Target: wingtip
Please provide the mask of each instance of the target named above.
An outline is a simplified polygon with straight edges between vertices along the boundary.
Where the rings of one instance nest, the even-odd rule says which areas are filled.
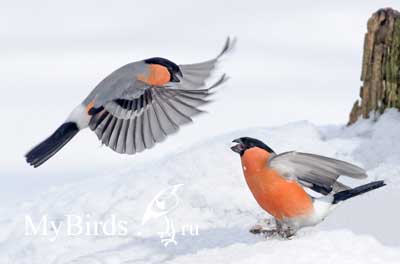
[[[221,57],[229,52],[230,52],[234,49],[236,45],[237,39],[236,37],[230,37],[229,35],[226,39],[225,43],[222,50],[217,57],[217,59]]]
[[[212,85],[207,89],[211,90],[214,89],[219,86],[228,81],[229,79],[229,78],[225,73],[223,74],[222,74],[220,78]]]

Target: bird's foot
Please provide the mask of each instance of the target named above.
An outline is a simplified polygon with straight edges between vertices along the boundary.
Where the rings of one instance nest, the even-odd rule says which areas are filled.
[[[294,238],[295,237],[295,233],[282,230],[277,230],[277,233],[281,239],[288,240],[290,240]]]
[[[260,225],[255,225],[248,231],[253,234],[259,234],[264,235],[267,239],[275,237],[280,234],[279,233],[278,230],[274,228],[273,229],[269,228],[266,228]]]
[[[248,231],[253,234],[259,234],[264,235],[266,239],[269,239],[276,238],[284,240],[290,240],[294,238],[295,234],[276,229],[271,229],[257,228],[257,226],[255,226]]]
[[[271,231],[271,230],[276,232],[277,228],[276,222],[275,219],[267,218],[265,219],[259,220],[256,225],[253,226],[249,231],[254,234],[258,234],[265,233]]]
[[[297,229],[292,226],[277,220],[276,221],[276,227],[278,234],[281,239],[289,240],[293,239],[297,230]]]
[[[274,238],[278,238],[282,239],[289,240],[293,239],[295,235],[295,231],[290,227],[286,226],[281,225],[283,224],[277,222],[273,219],[266,219],[261,221],[264,224],[257,224],[250,229],[250,233],[255,234],[259,234],[263,235],[268,239]]]
[[[264,230],[263,226],[257,224],[255,225],[254,226],[250,228],[249,232],[253,234],[261,234],[265,229]]]

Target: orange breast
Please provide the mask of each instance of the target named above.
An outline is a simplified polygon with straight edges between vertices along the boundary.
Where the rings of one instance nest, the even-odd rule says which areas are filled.
[[[310,214],[313,210],[313,206],[311,198],[297,182],[285,179],[276,171],[267,167],[267,161],[270,154],[264,150],[257,148],[253,148],[246,151],[242,158],[242,162],[245,179],[254,197],[260,206],[270,214],[279,219],[296,217]]]
[[[150,65],[149,66],[149,72],[147,76],[143,75],[139,75],[138,74],[137,79],[146,83],[150,85],[159,86],[161,86],[169,82],[171,78],[170,74],[167,68],[163,66],[156,64],[152,64]]]

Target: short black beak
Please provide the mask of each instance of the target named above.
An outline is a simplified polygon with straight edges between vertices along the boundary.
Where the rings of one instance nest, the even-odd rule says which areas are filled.
[[[235,152],[240,154],[241,153],[245,150],[245,147],[241,140],[242,139],[236,139],[231,142],[236,143],[238,144],[236,144],[231,147],[231,150]]]
[[[171,82],[180,82],[179,78],[174,74],[171,76]]]
[[[180,79],[175,75],[180,75],[178,76],[183,77],[183,75],[181,71],[179,69],[179,71],[173,74],[172,75],[171,82],[180,82]]]
[[[180,69],[177,73],[177,75],[180,75],[178,76],[183,77],[183,75]]]

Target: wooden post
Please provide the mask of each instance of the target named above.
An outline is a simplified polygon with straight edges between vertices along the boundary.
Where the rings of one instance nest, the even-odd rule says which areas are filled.
[[[395,108],[400,109],[400,12],[389,8],[379,10],[372,15],[367,24],[368,30],[364,39],[364,47],[362,65],[361,80],[363,84],[360,89],[360,93],[361,101],[357,100],[354,104],[350,114],[348,125],[352,124],[357,121],[359,117],[368,118],[372,115],[375,117],[379,116],[386,108]]]

